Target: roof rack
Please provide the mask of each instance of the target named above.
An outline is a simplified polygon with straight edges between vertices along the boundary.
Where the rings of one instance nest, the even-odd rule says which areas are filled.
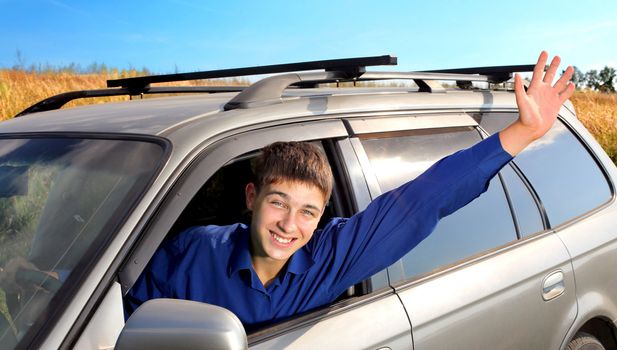
[[[397,58],[390,55],[312,61],[229,69],[160,75],[107,80],[108,89],[86,90],[69,92],[56,95],[41,101],[24,110],[14,117],[17,117],[32,113],[59,109],[65,104],[75,99],[127,95],[131,96],[145,94],[168,93],[193,93],[242,92],[246,87],[234,86],[225,86],[153,87],[149,84],[157,83],[219,78],[301,71],[316,70],[337,71],[345,77],[353,77],[365,72],[365,66],[388,65],[397,65]]]
[[[438,81],[454,80],[460,88],[470,88],[473,81],[500,83],[509,80],[514,72],[524,72],[533,71],[534,65],[497,66],[410,72],[367,72],[365,67],[380,65],[397,65],[397,57],[388,55],[315,61],[262,66],[184,73],[107,80],[108,89],[76,91],[56,95],[40,102],[19,113],[16,117],[35,112],[57,109],[73,99],[109,96],[163,93],[228,92],[241,92],[224,105],[224,110],[242,109],[277,103],[281,102],[285,90],[290,87],[314,87],[322,83],[331,83],[397,79],[402,80],[413,80],[419,88],[419,92],[443,92],[447,91]],[[151,87],[150,84],[167,82],[267,74],[286,73],[262,79],[248,87],[230,86]],[[293,73],[310,70],[324,70],[323,72]]]
[[[110,80],[107,81],[107,87],[122,87],[134,90],[139,90],[152,83],[173,82],[179,81],[207,79],[233,77],[266,74],[314,70],[319,70],[323,69],[329,71],[333,70],[346,72],[350,75],[358,74],[359,72],[363,72],[366,66],[389,65],[397,65],[397,58],[389,55],[383,55],[381,56],[376,56],[353,58],[325,60],[271,65],[240,68],[205,71],[189,73],[182,73],[129,78]]]

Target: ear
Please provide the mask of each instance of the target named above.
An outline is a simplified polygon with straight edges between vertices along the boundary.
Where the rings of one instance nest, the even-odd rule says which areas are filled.
[[[248,183],[245,188],[245,197],[247,209],[252,210],[253,210],[253,206],[257,195],[256,187],[254,183]]]

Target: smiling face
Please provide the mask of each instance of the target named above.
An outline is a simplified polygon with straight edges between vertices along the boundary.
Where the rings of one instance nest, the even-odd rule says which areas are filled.
[[[254,263],[258,261],[282,267],[295,251],[301,248],[310,240],[322,214],[325,204],[325,196],[316,186],[296,181],[282,181],[266,185],[258,191],[253,183],[246,185],[246,200],[247,206],[253,213],[251,228],[251,251]]]

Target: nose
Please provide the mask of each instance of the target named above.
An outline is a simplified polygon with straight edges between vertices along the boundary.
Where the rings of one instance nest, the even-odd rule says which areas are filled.
[[[278,228],[284,233],[291,233],[295,231],[296,229],[296,224],[293,213],[287,212],[280,219],[277,224]]]

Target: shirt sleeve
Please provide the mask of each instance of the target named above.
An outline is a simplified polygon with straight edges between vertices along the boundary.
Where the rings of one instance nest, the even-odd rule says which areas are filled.
[[[173,239],[163,243],[153,256],[146,268],[138,278],[133,286],[124,298],[125,319],[127,318],[142,304],[148,300],[156,298],[170,298],[174,296],[169,284],[174,278],[176,268],[179,264],[186,246],[185,236],[187,236],[187,230]]]
[[[470,202],[486,190],[491,179],[512,157],[503,150],[497,133],[467,149],[455,153],[440,160],[415,179],[391,191],[385,193],[373,200],[365,210],[347,219],[336,219],[327,225],[314,243],[313,254],[320,255],[330,272],[327,277],[332,279],[325,282],[332,286],[330,292],[332,296],[338,295],[351,285],[359,282],[397,261],[431,233],[440,219],[452,213]]]

